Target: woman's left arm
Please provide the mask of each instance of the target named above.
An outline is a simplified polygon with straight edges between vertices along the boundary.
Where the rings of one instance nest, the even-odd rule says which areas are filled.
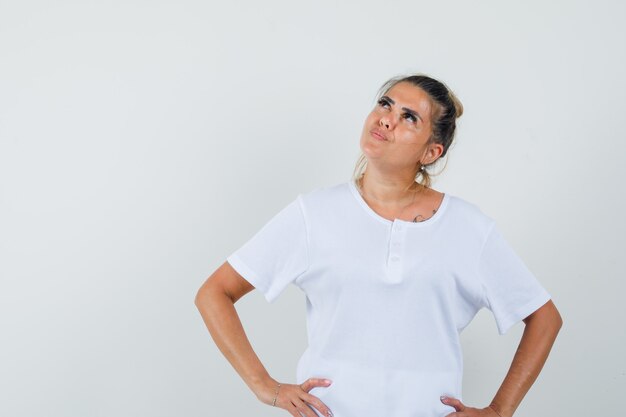
[[[548,302],[524,319],[525,327],[523,334],[509,370],[503,382],[489,406],[481,409],[465,406],[460,400],[452,398],[442,398],[442,402],[455,408],[456,412],[447,415],[446,417],[471,417],[475,416],[512,417],[524,397],[538,376],[546,360],[563,323],[561,316],[553,302],[549,300]]]

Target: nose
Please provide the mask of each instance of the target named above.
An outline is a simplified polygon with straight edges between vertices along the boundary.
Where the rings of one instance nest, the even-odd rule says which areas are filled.
[[[385,128],[386,129],[390,129],[391,127],[391,122],[390,118],[386,115],[383,115],[380,119],[379,124],[380,126]]]

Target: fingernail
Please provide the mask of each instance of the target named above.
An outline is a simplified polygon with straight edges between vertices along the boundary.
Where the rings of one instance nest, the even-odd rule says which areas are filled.
[[[447,397],[445,396],[440,396],[440,400],[443,402],[445,402],[446,399],[447,401]]]
[[[331,411],[329,410],[327,414],[328,417],[333,417],[333,415]]]
[[[332,381],[328,379],[324,379],[324,382],[327,383],[332,383]]]

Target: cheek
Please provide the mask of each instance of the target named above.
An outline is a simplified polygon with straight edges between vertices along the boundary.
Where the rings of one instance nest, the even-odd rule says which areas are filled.
[[[398,143],[409,146],[412,145],[416,146],[419,142],[419,136],[411,129],[407,128],[404,126],[397,126],[395,136]]]
[[[425,147],[423,142],[421,138],[413,132],[402,131],[404,132],[397,132],[396,137],[396,150],[399,152],[397,153],[402,155],[401,157],[408,160],[412,160],[421,156],[424,151]]]
[[[411,145],[420,146],[424,144],[427,140],[426,132],[419,129],[417,129],[413,126],[406,125],[404,126],[399,126],[397,130],[397,137],[399,141],[408,145],[411,144]]]

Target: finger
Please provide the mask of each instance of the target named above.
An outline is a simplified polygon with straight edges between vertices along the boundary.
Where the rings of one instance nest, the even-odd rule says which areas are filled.
[[[306,417],[318,417],[318,416],[313,410],[310,405],[306,403],[298,398],[293,401],[293,403],[297,410]]]
[[[444,396],[443,396],[439,398],[444,404],[449,405],[455,408],[456,411],[464,411],[465,407],[461,401],[455,398],[448,397]]]
[[[309,378],[301,384],[300,383],[300,388],[304,391],[308,393],[311,389],[318,386],[322,386],[324,387],[329,385],[333,382],[331,380],[323,378]]]
[[[304,394],[302,398],[303,398],[303,400],[312,405],[318,410],[320,411],[322,415],[329,417],[333,417],[332,411],[330,410],[328,406],[322,402],[319,398],[314,396],[310,394]]]
[[[287,411],[294,417],[302,417],[301,415],[293,405],[291,407],[287,408]]]
[[[298,412],[296,407],[295,407],[291,402],[287,408],[286,406],[286,409],[292,416],[297,417],[302,417],[302,415]]]

